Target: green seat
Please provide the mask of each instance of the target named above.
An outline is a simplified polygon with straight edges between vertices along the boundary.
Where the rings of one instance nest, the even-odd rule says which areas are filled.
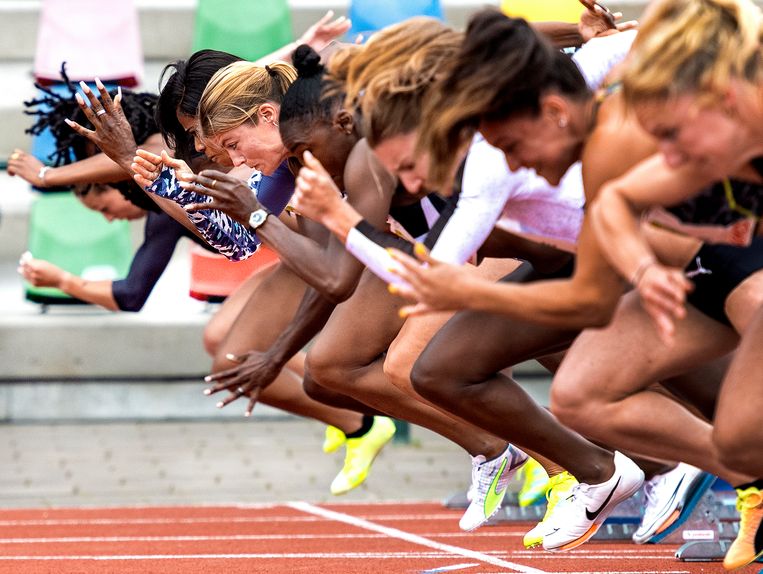
[[[133,256],[129,226],[126,221],[115,221],[110,223],[100,214],[84,207],[70,191],[43,195],[36,199],[31,208],[29,226],[29,250],[35,258],[48,261],[75,275],[94,280],[105,279],[115,280],[126,276]],[[51,304],[82,303],[57,289],[46,287],[37,287],[27,284],[25,290],[26,298],[37,303]]]
[[[286,0],[199,0],[194,27],[193,52],[203,49],[214,49],[230,53],[250,61],[256,60],[293,41],[293,35],[290,11]]]

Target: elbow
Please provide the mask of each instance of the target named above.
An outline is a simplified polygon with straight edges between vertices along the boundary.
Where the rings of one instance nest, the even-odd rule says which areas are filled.
[[[355,285],[340,281],[339,282],[328,284],[323,292],[324,296],[327,300],[336,305],[343,303],[351,297],[355,289]]]
[[[601,328],[605,327],[611,322],[616,306],[618,298],[609,297],[598,291],[592,289],[576,306],[576,311],[580,319],[580,328]]]
[[[110,310],[114,311],[133,312],[139,312],[144,306],[146,299],[142,297],[134,296],[129,296],[120,299]]]

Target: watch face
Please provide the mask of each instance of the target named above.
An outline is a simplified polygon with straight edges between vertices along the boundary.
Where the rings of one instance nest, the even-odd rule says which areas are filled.
[[[251,227],[255,228],[263,223],[267,215],[265,211],[261,210],[257,210],[250,215],[249,223]]]

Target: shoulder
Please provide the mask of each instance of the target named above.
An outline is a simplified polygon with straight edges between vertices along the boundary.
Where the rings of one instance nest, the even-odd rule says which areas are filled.
[[[366,189],[390,194],[395,190],[396,180],[381,164],[364,138],[356,143],[348,156],[344,172],[345,191],[355,193]]]

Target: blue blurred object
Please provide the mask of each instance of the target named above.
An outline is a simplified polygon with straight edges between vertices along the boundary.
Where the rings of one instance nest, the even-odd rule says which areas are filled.
[[[52,155],[56,152],[57,143],[48,127],[39,134],[32,137],[31,154],[47,165],[52,165]],[[46,89],[62,97],[67,98],[72,97],[68,86],[62,82],[58,82],[45,86]],[[88,82],[88,85],[97,95],[98,91],[94,82]],[[40,104],[37,109],[41,111],[48,110],[50,106]],[[104,83],[107,90],[116,89],[116,85],[112,84]],[[34,188],[41,192],[54,191],[49,188]],[[47,95],[39,89],[36,96],[39,98]],[[86,97],[84,101],[88,101]]]
[[[351,0],[349,11],[349,17],[353,23],[348,35],[351,42],[359,34],[364,35],[364,40],[372,33],[392,24],[400,22],[415,16],[427,16],[443,20],[444,16],[440,0],[393,0],[386,2],[379,2],[375,0]]]

